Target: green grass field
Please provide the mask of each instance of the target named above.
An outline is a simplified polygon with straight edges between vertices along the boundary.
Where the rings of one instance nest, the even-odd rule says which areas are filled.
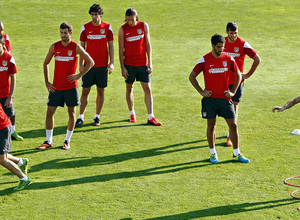
[[[95,1],[64,0],[0,0],[0,18],[5,26],[4,32],[10,36],[13,55],[17,63],[17,86],[14,97],[16,113],[16,129],[25,139],[21,142],[14,141],[12,154],[19,157],[26,157],[30,159],[29,175],[34,181],[26,190],[14,193],[13,189],[19,180],[1,166],[0,171],[0,219],[194,219],[298,219],[300,214],[297,210],[300,201],[290,197],[290,193],[298,188],[285,185],[283,179],[299,175],[300,136],[289,134],[296,128],[300,129],[299,120],[299,105],[282,113],[272,113],[271,108],[276,105],[284,105],[288,100],[299,96],[299,69],[300,1],[264,0],[260,1],[248,0],[235,1],[231,0],[201,1],[192,0],[112,1],[104,0],[100,2],[104,9],[103,21],[111,24],[114,31],[115,61],[115,71],[109,77],[109,85],[106,90],[104,107],[101,113],[101,127],[92,126],[95,109],[95,88],[93,88],[85,117],[85,124],[82,128],[76,129],[71,141],[71,149],[65,152],[61,148],[66,134],[67,108],[59,108],[55,114],[54,147],[44,152],[34,149],[45,141],[45,123],[47,96],[43,73],[43,62],[51,44],[60,40],[59,25],[64,21],[70,22],[74,28],[72,39],[78,43],[81,26],[91,20],[87,10]],[[227,126],[222,118],[217,118],[217,150],[220,163],[213,166],[209,161],[209,149],[206,137],[206,121],[201,118],[201,98],[189,82],[188,77],[197,60],[211,50],[210,37],[216,33],[226,35],[225,28],[228,21],[235,21],[239,26],[239,36],[246,40],[261,56],[262,62],[253,76],[245,82],[243,101],[240,105],[239,119],[240,147],[243,154],[251,160],[250,165],[232,161],[232,149],[225,147]],[[125,98],[125,84],[119,67],[117,37],[118,29],[124,22],[125,10],[133,6],[139,13],[140,20],[147,22],[150,26],[154,71],[152,75],[152,87],[154,99],[154,112],[157,119],[164,124],[160,127],[146,126],[147,114],[141,85],[135,84],[135,107],[138,122],[134,124],[129,123],[129,115]],[[246,58],[244,70],[249,70],[252,60]],[[53,59],[50,73],[53,77]]]

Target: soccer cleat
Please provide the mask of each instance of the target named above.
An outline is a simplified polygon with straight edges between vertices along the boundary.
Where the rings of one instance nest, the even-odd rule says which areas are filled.
[[[75,128],[77,128],[83,125],[84,123],[84,121],[82,119],[78,118],[75,124]]]
[[[229,137],[227,137],[227,140],[226,145],[228,146],[232,146],[232,143]]]
[[[94,126],[99,126],[100,124],[100,120],[97,116],[95,119],[94,117]]]
[[[243,163],[248,163],[251,161],[245,157],[241,154],[237,155],[239,156],[234,156],[233,154],[233,159],[237,161],[239,161]]]
[[[21,158],[23,159],[23,165],[20,166],[21,171],[26,175],[27,175],[28,167],[28,165],[29,159],[25,158]]]
[[[63,149],[66,150],[70,149],[70,145],[69,145],[68,141],[65,140],[63,145]]]
[[[131,123],[135,123],[136,122],[136,118],[135,114],[131,114],[130,117],[130,121]]]
[[[52,147],[52,144],[49,144],[48,141],[46,141],[41,145],[36,148],[37,149],[42,150],[47,148]]]
[[[216,154],[212,154],[210,157],[210,162],[215,164],[219,162],[218,158]]]
[[[16,191],[18,191],[22,190],[29,185],[30,185],[31,181],[31,180],[28,176],[28,180],[24,181],[25,180],[20,180],[19,185],[15,188],[13,189]]]
[[[14,140],[21,141],[23,140],[23,137],[21,136],[15,131],[15,132],[11,134],[11,138]]]
[[[149,119],[147,123],[150,125],[152,125],[159,126],[163,124],[159,122],[153,117],[150,121]]]

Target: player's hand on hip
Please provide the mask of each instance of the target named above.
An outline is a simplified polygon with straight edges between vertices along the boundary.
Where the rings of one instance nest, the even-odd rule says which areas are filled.
[[[49,81],[48,83],[46,83],[47,90],[50,92],[55,92],[55,88],[56,89]]]
[[[230,98],[234,96],[234,94],[228,90],[224,91],[224,93],[225,97]]]
[[[201,95],[204,97],[210,97],[212,95],[212,91],[211,91],[204,89],[203,93]]]
[[[80,78],[81,77],[77,74],[71,74],[73,75],[68,75],[67,78],[67,80],[71,82],[72,83]]]

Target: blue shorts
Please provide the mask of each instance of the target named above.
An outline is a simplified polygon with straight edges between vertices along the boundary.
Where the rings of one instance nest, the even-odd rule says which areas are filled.
[[[239,86],[234,96],[232,97],[232,101],[236,102],[240,102],[242,101],[242,97],[244,86],[244,82],[242,82]],[[230,91],[233,87],[233,85],[229,85],[229,89]]]
[[[97,87],[103,88],[107,87],[108,75],[108,73],[107,66],[103,67],[92,67],[82,78],[82,87],[87,88],[88,88],[96,84]]]
[[[150,75],[147,70],[147,66],[131,66],[125,65],[125,67],[128,73],[128,77],[127,80],[124,81],[129,84],[130,84],[134,83],[135,79],[137,81],[146,82],[144,83],[149,83],[151,82],[151,78]]]
[[[222,117],[226,119],[232,119],[236,117],[233,102],[230,100],[219,98],[206,97],[202,99],[202,118],[209,119],[217,118],[216,117],[217,115]]]
[[[69,107],[74,107],[80,105],[80,101],[79,97],[78,86],[77,88],[66,90],[57,90],[54,92],[49,92],[48,102],[48,106],[59,106],[64,107],[64,103],[65,104]]]

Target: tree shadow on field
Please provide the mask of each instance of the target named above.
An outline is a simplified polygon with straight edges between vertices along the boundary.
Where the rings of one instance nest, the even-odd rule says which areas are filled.
[[[250,203],[246,203],[230,205],[219,206],[200,210],[184,213],[153,218],[144,219],[147,220],[175,220],[173,219],[187,220],[199,218],[204,217],[214,217],[225,216],[229,217],[227,215],[245,212],[261,210],[267,209],[271,209],[277,207],[284,206],[296,203],[298,202],[296,200],[291,198],[292,199],[286,199],[267,201]]]

